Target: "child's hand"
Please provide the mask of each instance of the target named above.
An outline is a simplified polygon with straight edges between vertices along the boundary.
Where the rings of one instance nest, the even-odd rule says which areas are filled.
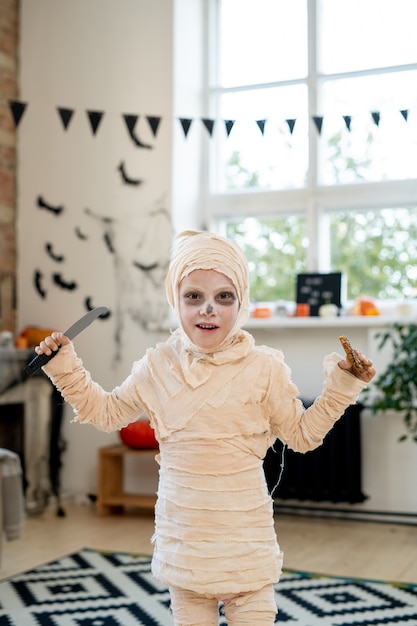
[[[358,378],[368,383],[374,376],[376,372],[372,366],[372,361],[368,359],[358,350],[354,348],[348,338],[344,335],[340,335],[339,339],[346,355],[346,359],[338,363],[341,369],[348,371]]]
[[[39,355],[44,354],[48,356],[54,351],[56,351],[62,346],[69,344],[70,340],[67,336],[60,332],[54,332],[45,338],[39,345],[35,347],[35,352]]]
[[[351,373],[357,377],[365,382],[370,382],[375,375],[376,371],[373,367],[373,362],[365,357],[358,349],[354,349],[355,354],[362,367],[361,369],[360,369],[352,363],[352,361],[347,358],[339,362],[338,364],[340,368]]]

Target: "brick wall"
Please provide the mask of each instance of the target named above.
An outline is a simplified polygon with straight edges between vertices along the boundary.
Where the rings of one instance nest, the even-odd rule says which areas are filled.
[[[19,0],[1,0],[0,5],[0,330],[10,330],[15,333],[15,304],[14,300],[16,268],[16,133],[9,107],[9,100],[18,99],[18,28]]]

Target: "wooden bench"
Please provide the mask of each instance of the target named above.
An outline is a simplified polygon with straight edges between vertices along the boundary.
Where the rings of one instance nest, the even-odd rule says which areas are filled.
[[[114,513],[122,513],[125,507],[132,507],[153,510],[156,502],[156,495],[129,494],[124,492],[124,461],[126,457],[131,455],[154,458],[158,452],[156,449],[134,449],[122,444],[103,447],[98,450],[98,481],[97,510],[100,515],[106,515]]]

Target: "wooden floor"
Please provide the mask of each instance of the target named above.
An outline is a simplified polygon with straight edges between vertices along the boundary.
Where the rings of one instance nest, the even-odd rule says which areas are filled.
[[[285,554],[285,568],[343,576],[351,576],[392,581],[417,583],[417,526],[412,526],[283,515],[276,516],[277,533],[281,547]],[[54,507],[40,515],[27,517],[21,538],[11,542],[3,541],[0,577],[5,578],[84,547],[147,554],[152,554],[153,513],[130,511],[121,515],[101,517],[97,515],[93,504],[65,504],[66,517],[57,517]]]

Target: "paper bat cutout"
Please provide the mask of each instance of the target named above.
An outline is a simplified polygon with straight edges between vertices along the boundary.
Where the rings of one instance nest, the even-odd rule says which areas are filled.
[[[133,265],[142,271],[150,271],[155,269],[160,265],[156,262],[154,263],[149,265],[145,265],[140,263],[134,260]]]
[[[88,239],[87,235],[84,234],[79,227],[76,227],[75,230],[76,235],[79,239],[83,240],[87,240]]]
[[[64,289],[72,291],[78,287],[77,283],[74,281],[70,282],[66,282],[62,277],[63,276],[59,273],[54,273],[53,275],[53,279],[55,283],[55,284]]]
[[[146,149],[153,149],[153,146],[149,144],[146,144],[139,139],[135,134],[134,129],[139,116],[136,115],[123,115],[130,136],[136,146]]]
[[[92,303],[92,298],[88,295],[85,299],[84,303],[87,310],[90,311],[94,309],[95,307]],[[108,319],[111,315],[111,313],[109,309],[107,312],[100,315],[98,319]]]
[[[46,202],[45,201],[42,196],[38,196],[37,200],[37,204],[39,208],[45,209],[55,214],[56,215],[58,215],[62,213],[64,209],[63,205],[54,206]]]
[[[84,209],[84,212],[95,219],[99,219],[102,223],[107,224],[113,224],[114,222],[114,218],[110,217],[97,215],[97,214],[87,207],[87,208]]]
[[[34,275],[34,282],[35,288],[38,293],[42,299],[45,299],[47,294],[46,290],[43,287],[41,283],[43,278],[43,274],[38,270],[35,270]]]
[[[131,178],[126,172],[125,166],[124,162],[121,162],[118,167],[117,169],[120,171],[123,182],[127,184],[137,186],[143,183],[143,181],[144,180]]]
[[[111,237],[109,233],[105,232],[103,236],[103,238],[106,244],[106,246],[110,253],[114,254],[115,253],[115,249],[114,249]]]
[[[59,255],[54,253],[53,246],[53,244],[49,243],[45,243],[45,248],[48,254],[54,261],[59,262],[63,262],[65,258],[63,255]]]

